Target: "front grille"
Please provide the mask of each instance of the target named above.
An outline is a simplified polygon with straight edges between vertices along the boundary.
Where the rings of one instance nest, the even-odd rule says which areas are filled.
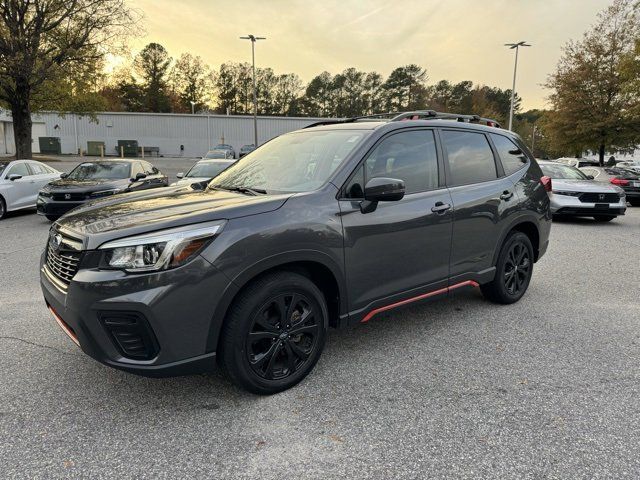
[[[52,231],[47,244],[46,257],[46,267],[64,286],[68,285],[77,272],[82,252],[80,250],[81,244],[74,240],[63,236]]]
[[[114,311],[101,311],[99,315],[100,320],[107,331],[110,333],[115,345],[123,356],[133,359],[140,360],[149,360],[156,356],[158,351],[158,345],[154,335],[145,317],[140,313],[136,312]]]
[[[52,199],[56,201],[81,201],[86,199],[86,193],[52,193]]]
[[[584,193],[579,196],[580,201],[584,203],[619,203],[620,197],[615,193],[596,193],[590,192],[588,193]]]

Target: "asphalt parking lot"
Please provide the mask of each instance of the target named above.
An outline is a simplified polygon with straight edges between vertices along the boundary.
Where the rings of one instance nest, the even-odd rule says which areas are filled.
[[[626,216],[602,225],[587,219],[554,223],[548,253],[536,266],[528,294],[516,305],[498,306],[485,302],[478,291],[461,292],[447,300],[387,313],[353,329],[331,332],[324,354],[312,374],[297,387],[272,397],[259,397],[237,390],[218,373],[170,379],[145,379],[104,367],[80,352],[55,324],[42,301],[38,279],[38,258],[45,245],[49,222],[31,212],[13,214],[0,223],[0,467],[2,478],[355,478],[635,478],[640,475],[640,283],[637,270],[640,247],[640,208],[629,208]],[[192,162],[160,159],[157,165],[172,177]]]

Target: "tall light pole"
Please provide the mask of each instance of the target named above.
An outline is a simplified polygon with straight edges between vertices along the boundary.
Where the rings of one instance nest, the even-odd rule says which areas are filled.
[[[254,117],[254,145],[257,149],[258,145],[257,120],[257,100],[256,81],[255,58],[255,45],[256,41],[261,40],[265,40],[267,37],[258,37],[251,34],[239,38],[241,39],[250,40],[252,47],[252,59],[253,81],[253,95]]]
[[[517,43],[509,43],[504,45],[507,46],[511,49],[515,49],[515,61],[514,68],[513,83],[511,95],[511,100],[508,130],[512,130],[513,116],[514,109],[515,91],[516,78],[519,47],[527,47],[532,46],[524,41],[521,41]]]
[[[191,101],[190,101],[192,113],[192,115],[195,114],[195,103],[197,102]]]

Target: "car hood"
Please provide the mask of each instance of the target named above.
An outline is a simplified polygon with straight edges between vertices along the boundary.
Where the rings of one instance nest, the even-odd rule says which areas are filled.
[[[62,192],[66,193],[83,192],[92,192],[113,189],[124,189],[130,185],[130,179],[108,180],[92,180],[82,181],[67,179],[66,178],[52,181],[43,189],[52,192]]]
[[[588,192],[612,193],[621,191],[617,186],[602,182],[597,182],[593,180],[583,180],[561,179],[552,179],[552,187],[554,191]]]
[[[85,240],[85,248],[93,249],[108,240],[168,228],[221,219],[230,219],[273,211],[281,207],[292,194],[266,195],[253,196],[240,193],[220,190],[195,190],[190,187],[178,187],[157,188],[153,191],[129,193],[90,202],[71,211],[56,222],[57,228]]]

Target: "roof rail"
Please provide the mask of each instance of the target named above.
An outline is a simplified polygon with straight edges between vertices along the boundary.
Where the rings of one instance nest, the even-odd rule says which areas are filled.
[[[501,125],[496,120],[488,118],[481,117],[478,115],[468,115],[433,111],[435,110],[417,110],[415,111],[404,112],[391,119],[391,121],[401,121],[425,119],[443,119],[454,120],[460,122],[474,123],[501,128]]]
[[[416,111],[398,112],[391,112],[331,120],[324,120],[308,125],[302,128],[309,128],[326,125],[373,121],[397,121],[420,120],[441,119],[454,120],[460,122],[479,124],[500,128],[502,127],[496,120],[482,117],[475,115],[467,115],[433,111],[435,110],[414,110]]]

